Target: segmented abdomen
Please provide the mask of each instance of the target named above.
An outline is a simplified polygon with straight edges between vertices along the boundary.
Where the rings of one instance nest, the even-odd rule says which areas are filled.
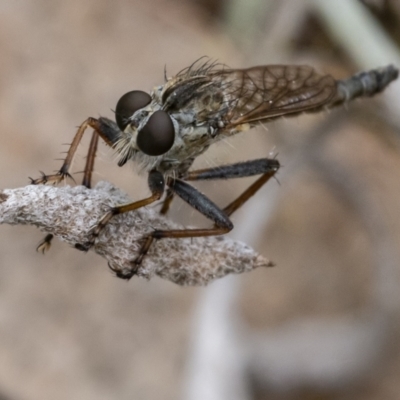
[[[345,80],[337,80],[337,94],[332,105],[340,104],[351,100],[358,97],[366,97],[375,95],[385,89],[387,85],[398,77],[399,72],[397,68],[392,65],[359,73]]]

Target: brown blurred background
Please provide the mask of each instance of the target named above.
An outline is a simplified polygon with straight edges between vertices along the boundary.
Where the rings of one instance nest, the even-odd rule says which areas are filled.
[[[56,241],[46,257],[34,251],[43,234],[30,227],[0,227],[0,399],[168,399],[201,400],[384,399],[400,399],[400,302],[399,293],[400,177],[400,83],[394,83],[384,95],[356,102],[323,115],[303,116],[272,123],[211,148],[196,165],[208,166],[278,154],[283,166],[276,181],[272,181],[234,217],[234,237],[249,242],[278,266],[223,280],[204,288],[182,288],[162,280],[124,282],[113,277],[103,259],[91,253],[84,254]],[[163,82],[164,64],[170,76],[205,55],[237,68],[270,63],[307,63],[340,79],[363,69],[399,62],[400,10],[398,1],[258,0],[152,0],[22,1],[4,0],[0,2],[0,119],[2,138],[0,149],[1,188],[27,185],[28,177],[56,170],[76,128],[87,116],[109,116],[121,94],[133,89],[148,90]],[[139,177],[132,167],[118,168],[103,145],[96,166],[95,180],[108,179],[137,199],[148,194],[145,177]],[[225,204],[248,185],[251,180],[199,185],[216,203]],[[176,200],[170,217],[186,224],[207,224],[195,212]],[[84,143],[80,150],[75,171],[80,171],[86,148]]]

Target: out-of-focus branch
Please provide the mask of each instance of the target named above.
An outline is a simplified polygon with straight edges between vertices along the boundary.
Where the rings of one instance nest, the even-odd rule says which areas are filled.
[[[309,0],[313,10],[317,12],[323,19],[325,24],[333,38],[341,45],[358,65],[363,69],[374,68],[380,65],[393,64],[398,68],[400,65],[400,52],[397,46],[385,32],[378,22],[359,1],[353,0],[336,0],[335,2],[329,1]],[[400,100],[400,96],[398,86],[392,85],[385,93],[383,100],[391,118],[397,126],[400,126],[400,120],[398,110],[398,105]]]
[[[0,190],[0,223],[34,225],[73,246],[78,243],[88,242],[88,230],[97,222],[110,206],[130,202],[128,196],[107,182],[101,182],[93,189],[88,189],[82,186],[72,187],[59,187],[40,185],[31,185],[21,188]],[[228,274],[249,271],[261,266],[270,266],[270,263],[245,244],[223,237],[210,237],[208,238],[178,239],[163,239],[154,244],[139,269],[137,275],[146,278],[156,275],[182,285],[203,285]],[[163,216],[153,209],[148,207],[114,217],[97,238],[92,250],[107,259],[111,266],[129,272],[132,267],[131,262],[136,256],[141,244],[141,238],[153,229],[174,229],[181,227]]]
[[[315,0],[311,0],[310,4],[315,11],[323,18],[325,25],[336,42],[340,44],[357,63],[364,68],[374,68],[379,64],[387,64],[392,63],[398,65],[400,64],[400,57],[399,50],[395,44],[384,30],[380,24],[361,2],[354,0],[337,0],[334,2]]]

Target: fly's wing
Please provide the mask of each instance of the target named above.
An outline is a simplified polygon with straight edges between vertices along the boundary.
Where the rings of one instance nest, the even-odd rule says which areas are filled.
[[[267,65],[254,67],[248,69],[224,70],[212,73],[212,82],[220,87],[225,96],[226,102],[229,110],[225,116],[227,123],[227,127],[231,127],[246,123],[255,123],[285,115],[300,113],[306,111],[316,111],[332,102],[337,92],[337,82],[329,75],[321,75],[312,68],[308,66]]]

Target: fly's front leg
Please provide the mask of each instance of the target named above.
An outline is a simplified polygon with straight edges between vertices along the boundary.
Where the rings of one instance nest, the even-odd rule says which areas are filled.
[[[34,184],[59,183],[66,177],[72,177],[69,173],[69,169],[71,165],[77,149],[85,131],[89,126],[96,130],[98,121],[93,118],[89,118],[82,123],[77,132],[71,144],[66,157],[62,166],[56,174],[48,175],[42,174],[41,178],[35,179],[31,179],[31,183]]]
[[[36,250],[38,252],[42,252],[42,254],[45,254],[49,249],[50,251],[51,243],[54,237],[53,234],[47,234],[41,241],[37,247]]]
[[[105,118],[93,119],[95,118],[88,118],[79,128],[75,136],[62,166],[58,173],[53,175],[47,175],[43,174],[41,178],[35,180],[31,179],[31,184],[44,184],[48,182],[58,183],[67,176],[70,176],[69,169],[78,146],[87,127],[90,127],[94,129],[88,151],[82,184],[83,185],[89,188],[91,187],[91,181],[99,138],[100,137],[105,141],[107,145],[112,146],[120,139],[120,132],[116,124],[112,121]],[[39,244],[36,249],[38,252],[42,252],[44,254],[50,249],[53,236],[52,234],[48,234]]]
[[[134,202],[117,206],[111,208],[90,231],[88,235],[91,235],[91,240],[84,244],[76,244],[75,247],[80,250],[87,251],[92,246],[99,235],[113,216],[135,210],[150,204],[160,199],[163,194],[165,186],[164,176],[159,172],[154,170],[149,173],[148,182],[149,187],[152,194],[150,197]],[[114,272],[118,274],[118,270]]]
[[[95,158],[98,144],[98,140],[99,136],[96,131],[93,131],[92,137],[89,148],[86,160],[86,163],[84,171],[84,176],[82,181],[82,185],[88,187],[86,188],[91,188],[91,181],[94,165]],[[52,234],[47,234],[42,240],[37,247],[35,251],[41,252],[44,254],[49,251],[51,247],[52,241],[54,237]]]
[[[86,161],[82,183],[82,185],[88,188],[91,188],[91,183],[94,166],[95,159],[98,145],[99,137],[98,133],[94,130],[93,132],[88,152],[86,159]]]
[[[38,179],[31,179],[31,183],[34,184],[59,183],[66,177],[71,177],[69,170],[78,147],[78,146],[82,139],[84,133],[89,126],[110,146],[113,146],[119,139],[121,133],[113,122],[105,118],[101,118],[97,119],[90,117],[81,124],[71,144],[66,157],[61,168],[56,174],[48,175],[44,174]],[[97,142],[94,148],[94,154],[95,154],[97,146]],[[94,139],[92,139],[91,148],[93,144]],[[93,163],[94,161],[94,156],[93,157]]]

